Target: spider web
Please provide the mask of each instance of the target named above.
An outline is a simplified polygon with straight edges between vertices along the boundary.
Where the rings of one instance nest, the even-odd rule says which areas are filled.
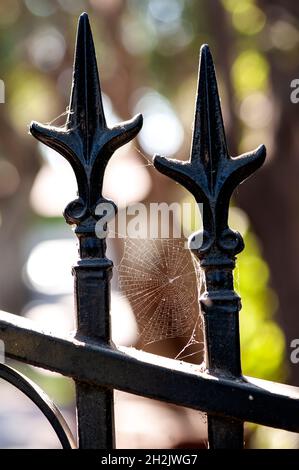
[[[187,342],[183,349],[176,357],[182,359],[189,356],[187,352],[190,346],[199,343],[198,337],[198,331],[201,325],[201,318],[198,300],[199,278],[199,266],[193,262],[192,254],[185,247],[185,241],[178,239],[167,239],[135,240],[127,238],[125,242],[123,257],[118,267],[119,285],[122,292],[128,299],[134,312],[140,333],[140,341],[145,345],[158,341],[170,338],[187,338]]]

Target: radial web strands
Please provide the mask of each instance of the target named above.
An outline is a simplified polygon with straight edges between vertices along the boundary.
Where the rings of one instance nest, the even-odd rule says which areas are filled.
[[[126,239],[123,257],[118,267],[119,283],[122,292],[130,302],[136,318],[140,334],[140,340],[144,345],[169,338],[187,338],[188,344],[192,342],[197,330],[201,325],[198,297],[197,272],[198,266],[194,265],[189,250],[185,248],[185,241],[177,239],[166,239],[140,240]]]

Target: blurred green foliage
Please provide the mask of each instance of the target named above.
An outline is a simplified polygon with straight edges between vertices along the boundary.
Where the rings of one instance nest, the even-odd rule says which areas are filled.
[[[268,267],[261,255],[261,250],[258,242],[253,233],[249,231],[244,238],[246,248],[238,257],[235,279],[236,283],[236,288],[242,298],[242,309],[240,315],[241,346],[243,373],[250,376],[271,380],[282,380],[286,378],[285,361],[285,339],[282,331],[275,321],[275,313],[277,306],[277,298],[274,293],[269,287],[269,272]]]

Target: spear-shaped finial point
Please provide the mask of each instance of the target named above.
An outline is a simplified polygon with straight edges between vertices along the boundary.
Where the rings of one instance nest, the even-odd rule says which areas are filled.
[[[65,212],[66,222],[80,224],[87,218],[96,219],[95,209],[99,201],[103,201],[102,188],[105,169],[110,158],[115,150],[132,140],[138,133],[142,126],[142,115],[138,115],[129,121],[123,122],[111,128],[107,126],[103,105],[95,51],[92,34],[87,13],[83,13],[79,18],[77,35],[71,96],[65,126],[57,127],[32,122],[30,126],[30,132],[33,136],[65,157],[71,164],[77,178],[79,198],[70,204]]]
[[[266,148],[262,145],[254,151],[234,158],[230,157],[228,152],[214,65],[209,47],[205,44],[201,48],[200,52],[197,96],[196,101],[194,126],[190,159],[186,162],[163,157],[158,155],[154,156],[154,165],[161,172],[178,182],[192,193],[198,203],[203,203],[204,246],[209,250],[216,241],[221,250],[236,252],[241,249],[241,242],[237,240],[233,243],[227,240],[234,238],[231,231],[227,233],[228,227],[227,223],[229,201],[233,191],[238,185],[263,164],[266,154]]]

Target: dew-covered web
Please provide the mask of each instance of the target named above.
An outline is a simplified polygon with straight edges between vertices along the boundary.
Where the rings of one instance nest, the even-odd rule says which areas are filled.
[[[197,353],[203,348],[200,334],[201,320],[198,299],[198,283],[199,277],[198,266],[194,263],[189,250],[185,248],[185,241],[178,239],[167,239],[135,240],[127,238],[125,242],[123,257],[118,267],[119,283],[122,292],[130,302],[136,318],[140,335],[139,341],[144,345],[170,338],[186,338],[185,345],[176,358],[182,359],[196,353],[189,354],[189,346],[198,344]]]

